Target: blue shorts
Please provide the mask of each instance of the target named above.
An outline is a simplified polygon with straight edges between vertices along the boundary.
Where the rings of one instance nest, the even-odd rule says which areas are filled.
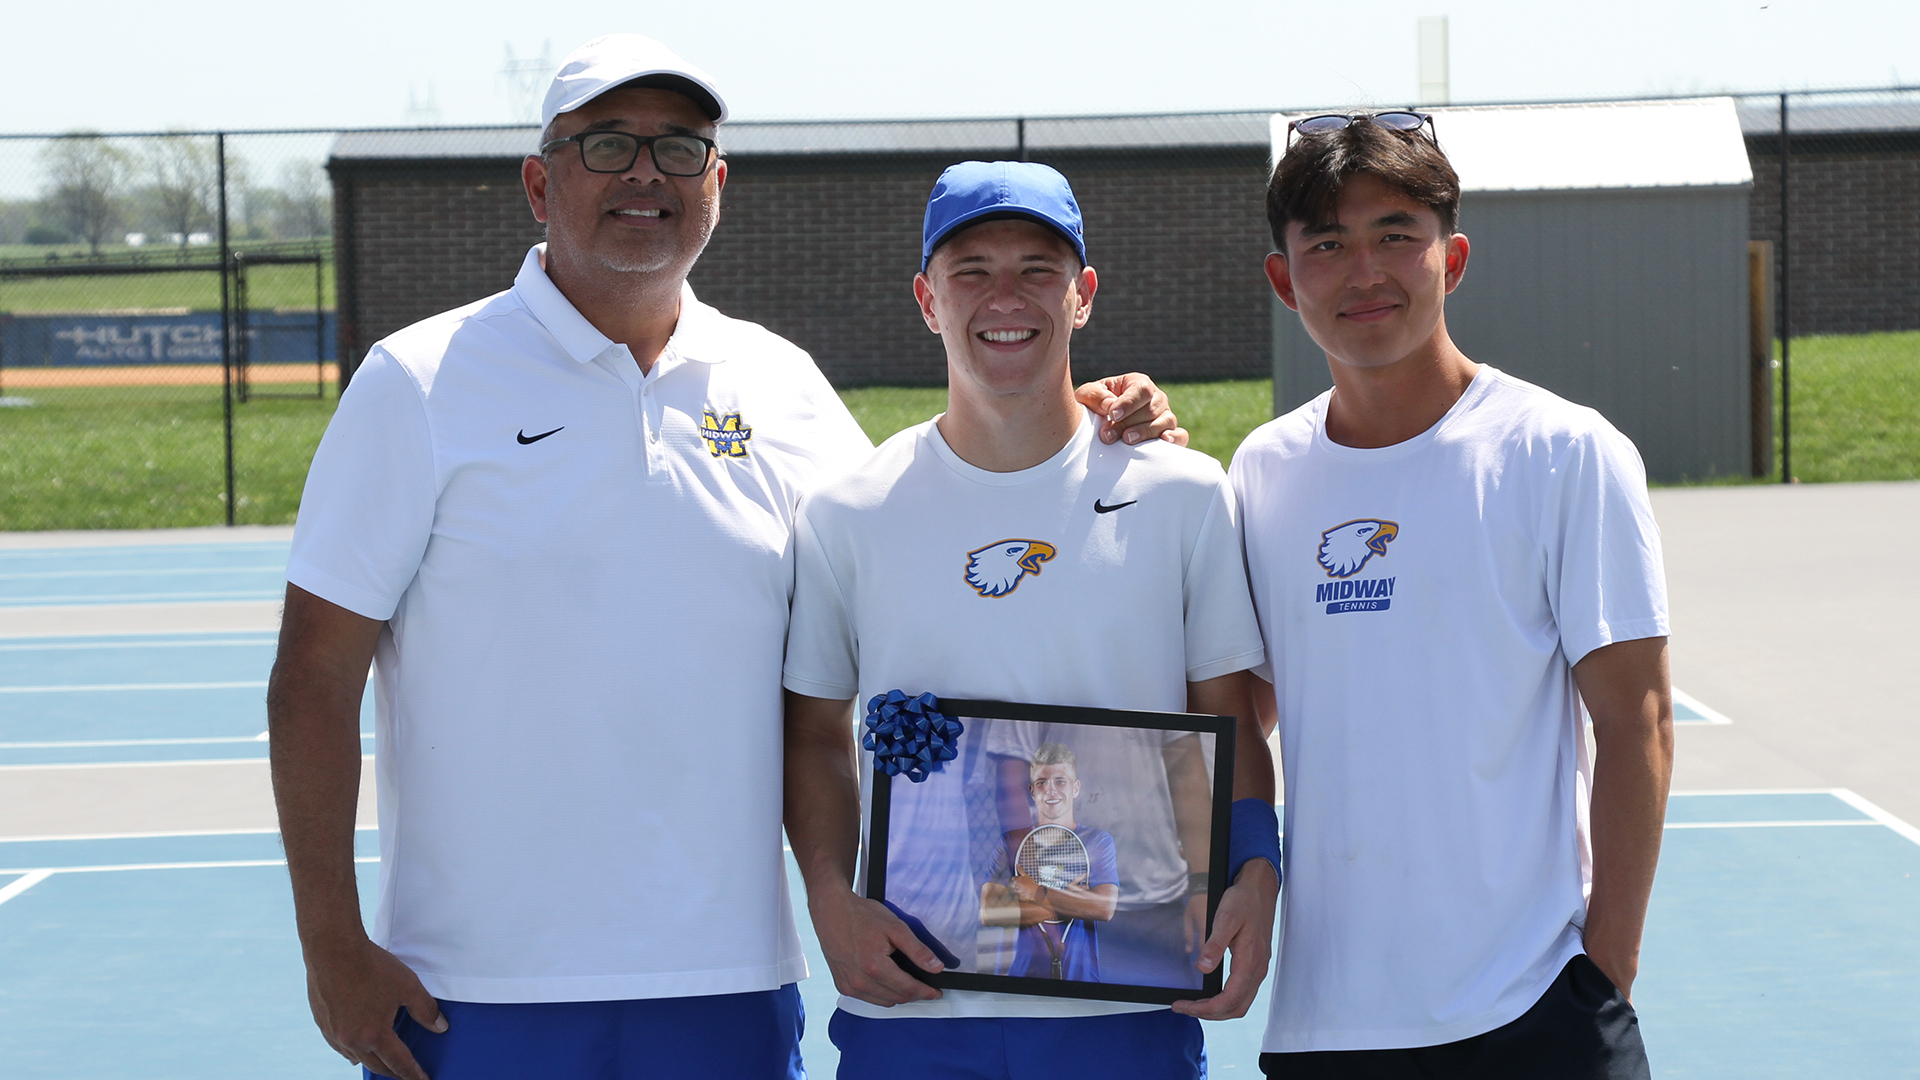
[[[505,1004],[440,1001],[440,1007],[450,1026],[446,1034],[431,1033],[403,1013],[395,1029],[432,1080],[679,1080],[691,1077],[718,1080],[805,1080],[799,1047],[805,1016],[796,983],[776,990],[711,996],[613,1001]]]
[[[1153,1080],[1205,1080],[1207,1069],[1201,1025],[1197,1019],[1165,1010],[1063,1018],[924,1018],[872,1019],[837,1010],[829,1022],[829,1037],[841,1053],[838,1080]]]

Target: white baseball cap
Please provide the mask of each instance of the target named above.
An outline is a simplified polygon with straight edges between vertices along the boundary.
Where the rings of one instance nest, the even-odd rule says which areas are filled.
[[[690,64],[659,42],[639,34],[617,33],[594,38],[567,55],[556,73],[543,102],[541,123],[544,130],[558,114],[573,111],[614,87],[636,83],[675,91],[689,98],[717,124],[727,119],[726,105],[704,70]]]

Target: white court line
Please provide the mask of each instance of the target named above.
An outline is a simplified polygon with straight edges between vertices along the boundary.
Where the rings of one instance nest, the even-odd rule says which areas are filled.
[[[270,572],[279,573],[285,570],[284,564],[264,566],[180,568],[68,570],[56,571],[0,572],[0,580],[29,580],[58,578],[152,575],[183,574],[220,574],[246,572]]]
[[[1876,826],[1884,823],[1862,818],[1858,819],[1742,821],[1708,822],[1668,822],[1663,826],[1667,829],[1748,828],[1854,826]]]
[[[1715,725],[1729,725],[1734,722],[1723,714],[1707,706],[1692,696],[1677,688],[1671,688],[1671,697],[1674,704],[1683,705],[1699,714],[1703,719],[1694,721],[1676,721],[1680,723],[1701,723]]]
[[[31,742],[0,742],[0,750],[19,749],[62,749],[108,747],[226,744],[242,744],[269,741],[269,733],[264,731],[255,736],[217,737],[193,737],[117,740],[59,741]],[[375,732],[360,732],[361,740],[375,738]]]
[[[203,766],[264,766],[269,759],[263,757],[246,757],[242,758],[100,762],[70,762],[35,764],[10,764],[0,765],[0,772],[28,771],[39,770],[46,771],[88,769],[145,768]],[[362,755],[363,763],[375,760],[373,754]]]
[[[43,881],[54,872],[45,868],[25,872],[24,876],[0,888],[0,904],[3,904]]]
[[[260,631],[261,636],[255,639],[207,640],[182,641],[174,640],[61,642],[47,642],[27,644],[0,644],[0,652],[130,649],[137,648],[184,648],[273,645],[275,641],[272,631]],[[194,633],[197,631],[176,631],[180,634]],[[108,634],[100,634],[102,638],[115,636]]]
[[[121,603],[161,603],[178,601],[253,600],[278,600],[282,598],[279,594],[251,590],[232,592],[206,591],[167,593],[160,592],[127,594],[88,594],[37,596],[25,596],[0,598],[0,606],[30,606],[87,605]]]
[[[1830,790],[1830,794],[1884,825],[1911,842],[1920,845],[1920,829],[1906,822],[1849,789],[1838,788]]]
[[[268,684],[265,680],[245,681],[182,683],[90,684],[43,685],[39,686],[0,686],[0,694],[143,691],[265,688]]]
[[[1700,790],[1672,791],[1671,797],[1778,795],[1827,795],[1840,800],[1908,840],[1920,845],[1920,830],[1849,789],[1843,788],[1760,788],[1760,789]]]
[[[11,843],[183,838],[277,834],[279,829],[271,827],[258,828],[110,833],[102,834],[69,834],[11,837],[0,837],[0,844]],[[356,832],[377,831],[377,825],[358,825],[354,826]]]
[[[270,867],[286,865],[286,860],[244,860],[103,865],[26,869],[12,868],[0,868],[0,874],[26,873],[29,878],[42,875],[34,880],[34,885],[52,874],[87,873],[187,869]],[[378,863],[378,857],[356,857],[353,861],[358,864]],[[11,897],[5,895],[6,890],[0,890],[0,903]],[[15,881],[8,889],[19,886],[21,882]]]

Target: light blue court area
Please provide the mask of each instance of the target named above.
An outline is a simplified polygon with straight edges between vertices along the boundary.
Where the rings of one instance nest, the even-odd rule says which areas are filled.
[[[283,597],[289,543],[284,541],[247,542],[113,547],[40,548],[0,551],[0,607],[270,600]]]
[[[1855,1080],[1920,1076],[1920,934],[1920,833],[1846,791],[1687,794],[1674,796],[1635,997],[1656,1075],[1664,1080],[1842,1077]],[[0,841],[0,1073],[19,1080],[212,1080],[266,1075],[346,1080],[352,1076],[312,1030],[278,837],[270,832],[242,832]],[[837,1057],[825,1035],[836,992],[805,917],[805,899],[790,861],[789,872],[812,977],[801,985],[810,1021],[803,1046],[813,1077],[831,1077]],[[1206,1026],[1212,1075],[1254,1077],[1266,1006],[1265,992],[1247,1019]],[[356,836],[364,905],[373,902],[375,835],[366,829]]]
[[[0,766],[215,760],[266,757],[264,696],[275,647],[274,634],[261,632],[0,639]],[[361,731],[372,732],[371,689],[363,702]],[[363,739],[367,753],[373,748],[370,734]]]
[[[1738,792],[1674,796],[1635,997],[1656,1076],[1665,1080],[1920,1077],[1920,937],[1911,931],[1920,909],[1920,832],[1847,792]],[[21,1079],[164,1080],[262,1076],[352,1077],[311,1028],[286,876],[274,832],[211,833],[0,841],[0,1075]],[[825,1034],[835,995],[790,858],[789,876],[812,977],[801,985],[809,1020],[804,1049],[812,1076],[831,1076],[837,1058]],[[1257,1076],[1265,993],[1246,1019],[1206,1026],[1213,1076]],[[357,833],[363,904],[372,905],[374,833]]]
[[[1635,996],[1655,1072],[1661,1078],[1920,1077],[1920,836],[1850,793],[1769,793],[1675,796],[1671,809]]]

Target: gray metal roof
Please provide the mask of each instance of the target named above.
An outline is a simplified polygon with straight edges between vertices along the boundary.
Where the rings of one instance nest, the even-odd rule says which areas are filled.
[[[1877,134],[1920,131],[1920,96],[1900,95],[1874,100],[1858,100],[1827,103],[1797,97],[1789,101],[1789,118],[1791,134],[1819,135],[1830,134]],[[1777,134],[1779,127],[1778,99],[1746,98],[1739,101],[1738,110],[1743,133],[1747,135]]]
[[[732,155],[778,155],[1013,151],[1021,142],[1020,120],[1008,119],[841,121],[731,122],[720,127],[721,145]],[[1227,147],[1265,150],[1269,146],[1272,111],[1027,119],[1023,139],[1028,152],[1189,147]],[[540,131],[531,125],[481,128],[430,128],[343,132],[336,138],[330,157],[351,160],[518,159],[534,148]],[[1790,106],[1793,132],[1803,134],[1876,133],[1920,130],[1920,95],[1897,95],[1874,100],[1818,101],[1798,98]],[[1738,98],[1738,117],[1744,135],[1765,135],[1778,131],[1777,105],[1769,98]]]
[[[719,140],[731,155],[782,154],[935,153],[960,151],[1015,150],[1021,142],[1020,121],[1014,119],[813,122],[731,122],[721,126]],[[1036,119],[1025,121],[1025,146],[1030,151],[1176,147],[1242,147],[1264,151],[1268,145],[1270,112]],[[351,160],[398,160],[516,158],[530,152],[538,140],[538,128],[529,127],[417,129],[344,132],[336,139],[330,157]]]

